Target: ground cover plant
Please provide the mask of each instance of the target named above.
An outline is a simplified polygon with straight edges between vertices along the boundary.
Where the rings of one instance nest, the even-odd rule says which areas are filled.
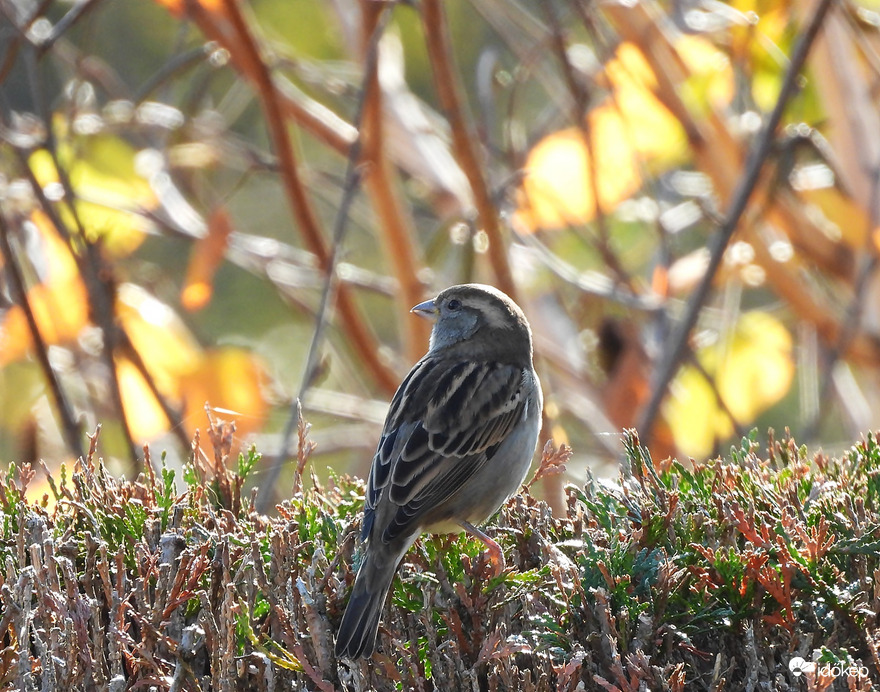
[[[525,489],[506,504],[489,526],[506,551],[509,571],[487,581],[479,544],[465,537],[426,536],[417,542],[396,579],[380,633],[382,651],[369,662],[334,661],[332,642],[352,581],[363,483],[341,476],[322,483],[306,472],[311,446],[306,423],[300,423],[296,488],[271,518],[258,513],[241,489],[258,456],[254,450],[230,459],[232,426],[215,421],[205,441],[195,438],[192,460],[180,478],[145,450],[144,472],[133,483],[113,477],[101,463],[97,434],[86,458],[51,483],[51,492],[39,501],[27,500],[26,490],[39,470],[14,465],[0,477],[2,552],[0,681],[5,689],[281,690],[286,689],[640,690],[869,689],[880,679],[877,576],[880,569],[880,444],[870,434],[838,459],[810,453],[789,437],[769,438],[763,455],[753,435],[723,458],[690,464],[652,461],[633,433],[627,433],[618,481],[567,486],[565,512],[558,517]],[[546,447],[538,474],[559,470],[568,451]]]

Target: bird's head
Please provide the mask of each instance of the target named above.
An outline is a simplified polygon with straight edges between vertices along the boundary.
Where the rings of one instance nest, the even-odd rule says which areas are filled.
[[[469,357],[476,358],[491,354],[502,359],[514,359],[527,358],[530,363],[532,350],[531,333],[527,320],[518,305],[505,294],[491,286],[479,284],[465,284],[449,287],[432,299],[415,306],[411,311],[434,322],[430,343],[430,352],[435,353],[460,351]]]

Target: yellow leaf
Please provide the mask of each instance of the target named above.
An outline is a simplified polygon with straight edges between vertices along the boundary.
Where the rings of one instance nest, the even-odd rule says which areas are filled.
[[[581,132],[574,127],[547,136],[532,149],[526,163],[526,175],[522,187],[523,196],[517,218],[531,230],[560,228],[587,223],[596,213],[589,154]],[[597,188],[603,211],[613,209],[619,202],[631,195],[641,186],[641,176],[631,157],[623,153],[610,151],[615,147],[626,149],[625,135],[620,119],[610,114],[594,132],[593,140],[604,142],[605,149],[597,149]],[[599,175],[603,162],[617,160],[614,175]]]
[[[266,369],[256,355],[242,349],[230,347],[207,351],[202,350],[173,310],[140,287],[125,284],[120,287],[117,308],[119,320],[157,387],[175,405],[183,407],[183,418],[188,434],[192,434],[204,418],[204,404],[236,412],[237,434],[244,435],[262,428],[269,406],[264,393],[268,390]],[[151,439],[168,429],[168,421],[140,374],[129,361],[119,360],[118,365],[119,376],[128,393],[123,396],[126,419],[139,439]]]
[[[611,211],[621,202],[634,194],[642,186],[642,168],[654,173],[664,170],[684,157],[687,150],[685,133],[680,123],[660,102],[652,91],[656,86],[653,72],[639,51],[629,44],[621,44],[617,56],[605,66],[605,75],[612,91],[610,98],[589,113],[586,129],[570,128],[550,134],[537,143],[528,155],[515,223],[524,230],[553,229],[588,223],[596,214],[596,194],[603,212]]]
[[[135,170],[135,150],[121,138],[106,134],[70,137],[66,135],[60,137],[57,152],[59,162],[66,171],[76,199],[75,204],[77,215],[90,242],[101,238],[106,250],[113,256],[124,256],[131,253],[142,241],[149,224],[137,211],[144,209],[151,210],[157,206],[158,201],[150,185]],[[30,156],[29,165],[42,188],[59,183],[60,179],[51,154],[46,149],[39,149]],[[71,229],[78,228],[68,204],[60,204],[59,208],[66,225]]]
[[[181,378],[202,366],[204,355],[201,348],[175,311],[142,288],[132,284],[123,284],[119,287],[116,306],[118,320],[160,390],[167,395],[176,397],[180,395]]]
[[[853,249],[863,249],[865,240],[871,228],[869,214],[851,197],[835,186],[822,187],[798,190],[798,195],[808,203],[812,203],[833,226],[829,230],[829,234],[834,240],[838,237]]]
[[[783,324],[767,312],[751,311],[743,314],[737,324],[724,362],[717,375],[717,384],[720,395],[739,422],[746,423],[783,398],[790,388],[794,372],[791,335]]]
[[[682,160],[687,150],[687,136],[679,120],[667,110],[654,93],[657,87],[656,78],[649,64],[639,49],[631,43],[625,42],[618,47],[616,59],[609,61],[605,68],[605,73],[613,88],[612,98],[604,106],[620,117],[628,148],[627,155],[646,165],[651,172],[658,172]],[[606,175],[613,175],[614,159],[609,158],[600,173]]]
[[[675,47],[691,74],[684,85],[683,98],[690,108],[697,112],[704,112],[708,107],[721,108],[731,103],[735,94],[735,81],[732,67],[729,58],[706,39],[695,35],[684,35],[675,42]]]
[[[790,389],[794,371],[791,336],[783,324],[766,312],[752,311],[743,314],[725,342],[699,349],[697,357],[702,367],[715,381],[717,395],[701,373],[692,366],[682,367],[671,386],[671,395],[664,406],[664,416],[670,426],[677,446],[686,454],[697,457],[709,455],[716,441],[727,439],[734,431],[733,422],[717,400],[719,396],[739,425],[748,425],[761,413],[782,399]]]
[[[116,366],[124,414],[133,438],[137,442],[150,441],[169,429],[169,422],[148,384],[137,367],[128,360],[119,357],[116,361]]]

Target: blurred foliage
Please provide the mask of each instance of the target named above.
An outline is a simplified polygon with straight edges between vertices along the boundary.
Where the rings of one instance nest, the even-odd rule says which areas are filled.
[[[656,420],[642,419],[677,320],[693,299],[751,147],[779,96],[792,53],[809,19],[806,7],[780,0],[739,0],[718,5],[495,0],[395,4],[363,1],[98,0],[0,2],[0,270],[0,460],[75,459],[85,431],[101,423],[111,469],[135,471],[144,441],[166,450],[172,467],[189,459],[191,434],[205,424],[204,405],[237,422],[237,448],[256,440],[267,455],[252,476],[283,496],[271,470],[298,395],[316,427],[317,459],[364,475],[392,389],[426,346],[427,328],[407,308],[451,283],[482,280],[514,295],[531,320],[547,403],[544,436],[571,442],[577,455],[568,468],[579,479],[586,468],[607,469],[621,450],[619,430],[636,424],[656,458],[713,455],[755,423],[785,428],[834,448],[877,421],[880,355],[876,266],[880,132],[877,98],[878,8],[870,2],[837,2],[825,20],[742,218]],[[323,333],[319,308],[332,276],[336,282]],[[561,484],[553,480],[544,495],[561,507]]]
[[[383,612],[378,651],[369,661],[337,661],[332,644],[353,580],[364,484],[348,476],[299,480],[273,519],[257,512],[243,488],[261,460],[254,448],[234,456],[232,428],[218,422],[194,442],[194,457],[180,475],[149,455],[136,482],[114,478],[97,454],[99,436],[72,469],[64,464],[41,499],[28,501],[37,472],[27,463],[0,473],[0,559],[3,565],[0,626],[6,645],[0,661],[0,684],[6,689],[119,690],[150,686],[173,690],[373,689],[586,690],[868,690],[880,679],[877,577],[880,566],[880,447],[872,434],[838,458],[810,454],[790,437],[767,440],[768,456],[759,456],[755,435],[743,439],[726,457],[688,467],[676,462],[656,463],[631,432],[624,437],[626,452],[616,479],[567,486],[564,511],[554,514],[526,490],[503,506],[491,529],[507,555],[508,570],[491,580],[481,543],[464,535],[421,537],[406,557]],[[299,419],[298,472],[306,469],[312,448],[306,423]]]

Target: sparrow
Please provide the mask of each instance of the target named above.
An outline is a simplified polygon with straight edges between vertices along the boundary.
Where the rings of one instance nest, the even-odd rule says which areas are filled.
[[[487,545],[490,564],[498,575],[505,567],[500,546],[475,526],[485,522],[521,485],[531,465],[541,425],[543,399],[539,380],[533,368],[531,329],[520,307],[504,293],[488,285],[467,284],[448,287],[434,298],[413,307],[411,312],[434,321],[427,354],[410,370],[393,397],[372,464],[366,490],[362,530],[363,556],[336,639],[335,655],[354,659],[370,656],[375,651],[380,614],[402,557],[422,533],[468,532]]]

